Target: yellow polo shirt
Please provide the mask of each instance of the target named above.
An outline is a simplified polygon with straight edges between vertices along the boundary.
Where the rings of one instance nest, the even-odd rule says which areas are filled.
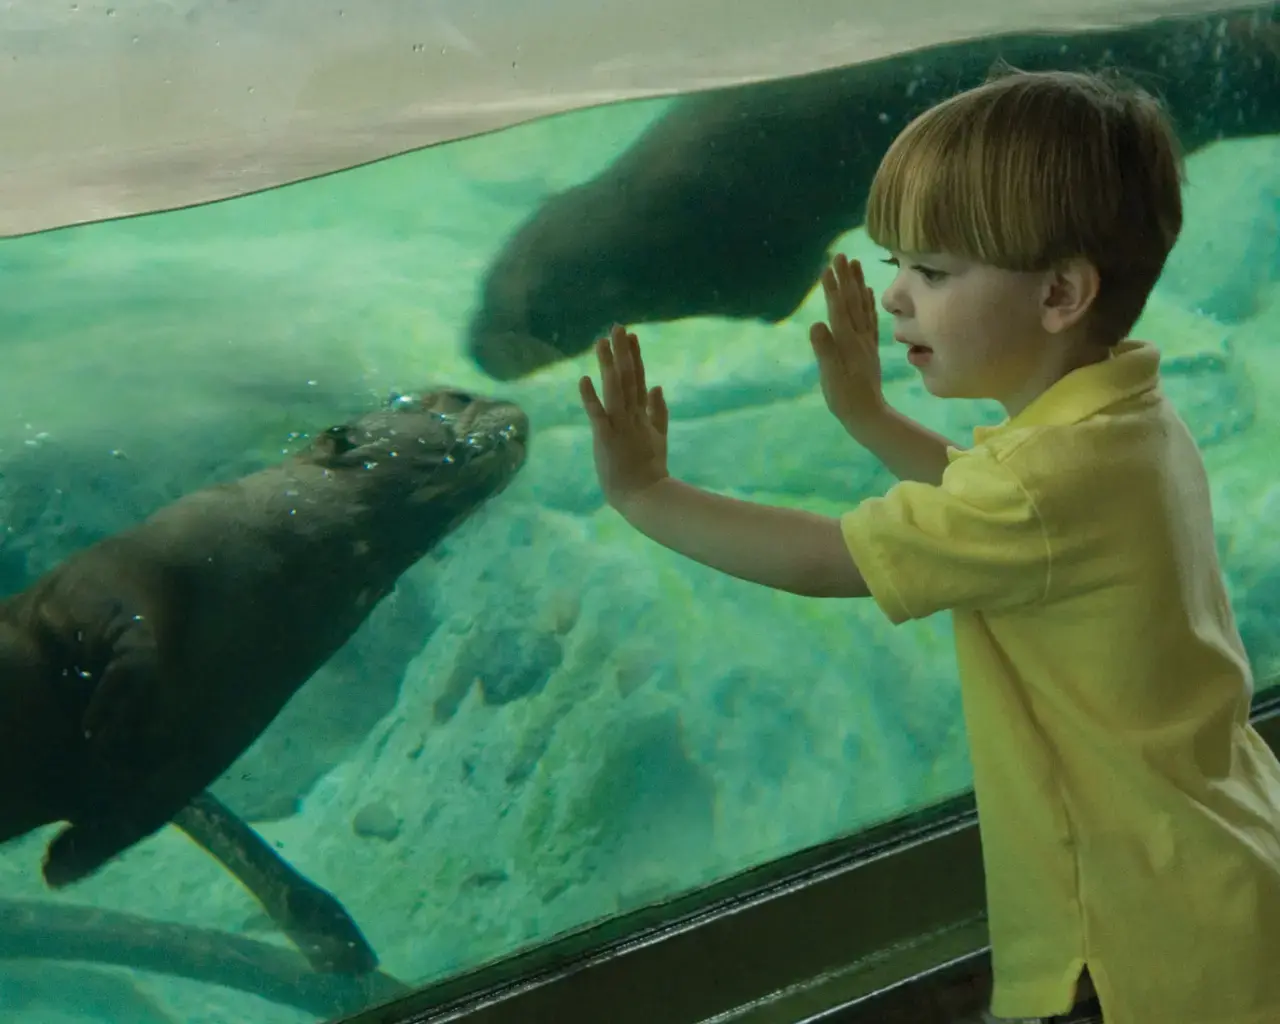
[[[1192,436],[1158,386],[1159,353],[1149,345],[1128,341],[1103,362],[1074,371],[1007,423],[976,431],[972,450],[952,450],[940,486],[905,481],[843,516],[843,536],[877,603],[894,624],[951,610],[982,841],[995,978],[992,1012],[1004,1018],[1066,1012],[1080,971],[1087,963],[1109,1024],[1278,1024],[1280,1020],[1280,764],[1248,721],[1252,681],[1217,561],[1206,472]]]

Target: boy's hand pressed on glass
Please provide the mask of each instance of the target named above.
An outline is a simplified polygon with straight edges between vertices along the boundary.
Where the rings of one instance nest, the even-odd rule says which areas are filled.
[[[866,283],[860,263],[838,254],[821,276],[829,323],[818,322],[812,325],[809,336],[818,365],[823,395],[829,410],[851,434],[884,413],[884,405],[878,337],[878,321],[874,295]]]
[[[829,323],[816,322],[810,329],[810,339],[818,364],[823,395],[830,412],[859,444],[872,453],[898,478],[938,485],[948,462],[948,440],[895,411],[883,398],[878,321],[874,294],[866,284],[860,263],[838,253],[821,277]]]
[[[637,337],[616,326],[609,340],[600,339],[595,346],[601,374],[603,404],[588,376],[580,380],[580,393],[593,428],[595,462],[602,491],[609,504],[622,512],[630,498],[668,476],[667,465],[668,411],[660,388],[648,389]]]
[[[588,376],[580,380],[580,394],[592,427],[595,466],[605,499],[634,527],[661,545],[721,572],[780,590],[815,597],[866,597],[869,592],[844,542],[839,520],[798,510],[754,504],[711,493],[673,479],[667,471],[668,411],[660,388],[648,389],[637,337],[618,326],[596,345],[602,389],[599,395]]]

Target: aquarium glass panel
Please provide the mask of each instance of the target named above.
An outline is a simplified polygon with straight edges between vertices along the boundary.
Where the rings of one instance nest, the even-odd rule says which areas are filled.
[[[807,330],[825,311],[817,279],[828,251],[860,257],[878,294],[894,273],[860,227],[866,188],[885,147],[910,117],[1005,59],[1021,67],[1117,65],[1167,97],[1188,153],[1185,229],[1134,333],[1162,348],[1165,386],[1201,447],[1212,479],[1223,571],[1261,692],[1280,676],[1280,489],[1273,468],[1280,422],[1280,28],[1273,8],[1084,36],[987,39],[737,88],[591,106],[216,203],[0,240],[0,562],[1,722],[0,856],[0,1008],[8,1024],[319,1022],[952,798],[971,786],[950,624],[944,615],[894,628],[871,602],[802,599],[717,574],[651,543],[602,502],[577,381],[596,370],[590,343],[615,320],[634,327],[670,407],[670,467],[676,476],[727,495],[835,515],[891,487],[892,475],[846,435],[824,406]],[[882,314],[882,361],[891,404],[962,445],[1002,415],[995,405],[929,397]],[[111,800],[125,811],[61,838],[62,822]]]

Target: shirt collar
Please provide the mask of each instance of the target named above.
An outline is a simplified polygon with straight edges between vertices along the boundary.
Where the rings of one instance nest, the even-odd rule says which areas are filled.
[[[974,429],[975,443],[980,443],[995,434],[1006,430],[1042,426],[1067,425],[1079,422],[1121,401],[1156,388],[1159,381],[1159,352],[1153,344],[1137,341],[1124,341],[1115,346],[1107,359],[1075,369],[1048,388],[1015,416],[993,426],[979,426]]]

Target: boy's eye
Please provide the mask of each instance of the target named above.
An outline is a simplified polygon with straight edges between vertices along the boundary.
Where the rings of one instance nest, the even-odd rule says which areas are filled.
[[[919,274],[927,281],[936,283],[941,280],[946,276],[945,272],[936,269],[919,263],[915,263],[910,265],[909,269]],[[900,266],[899,260],[895,257],[891,256],[882,260],[883,263],[896,268]]]

